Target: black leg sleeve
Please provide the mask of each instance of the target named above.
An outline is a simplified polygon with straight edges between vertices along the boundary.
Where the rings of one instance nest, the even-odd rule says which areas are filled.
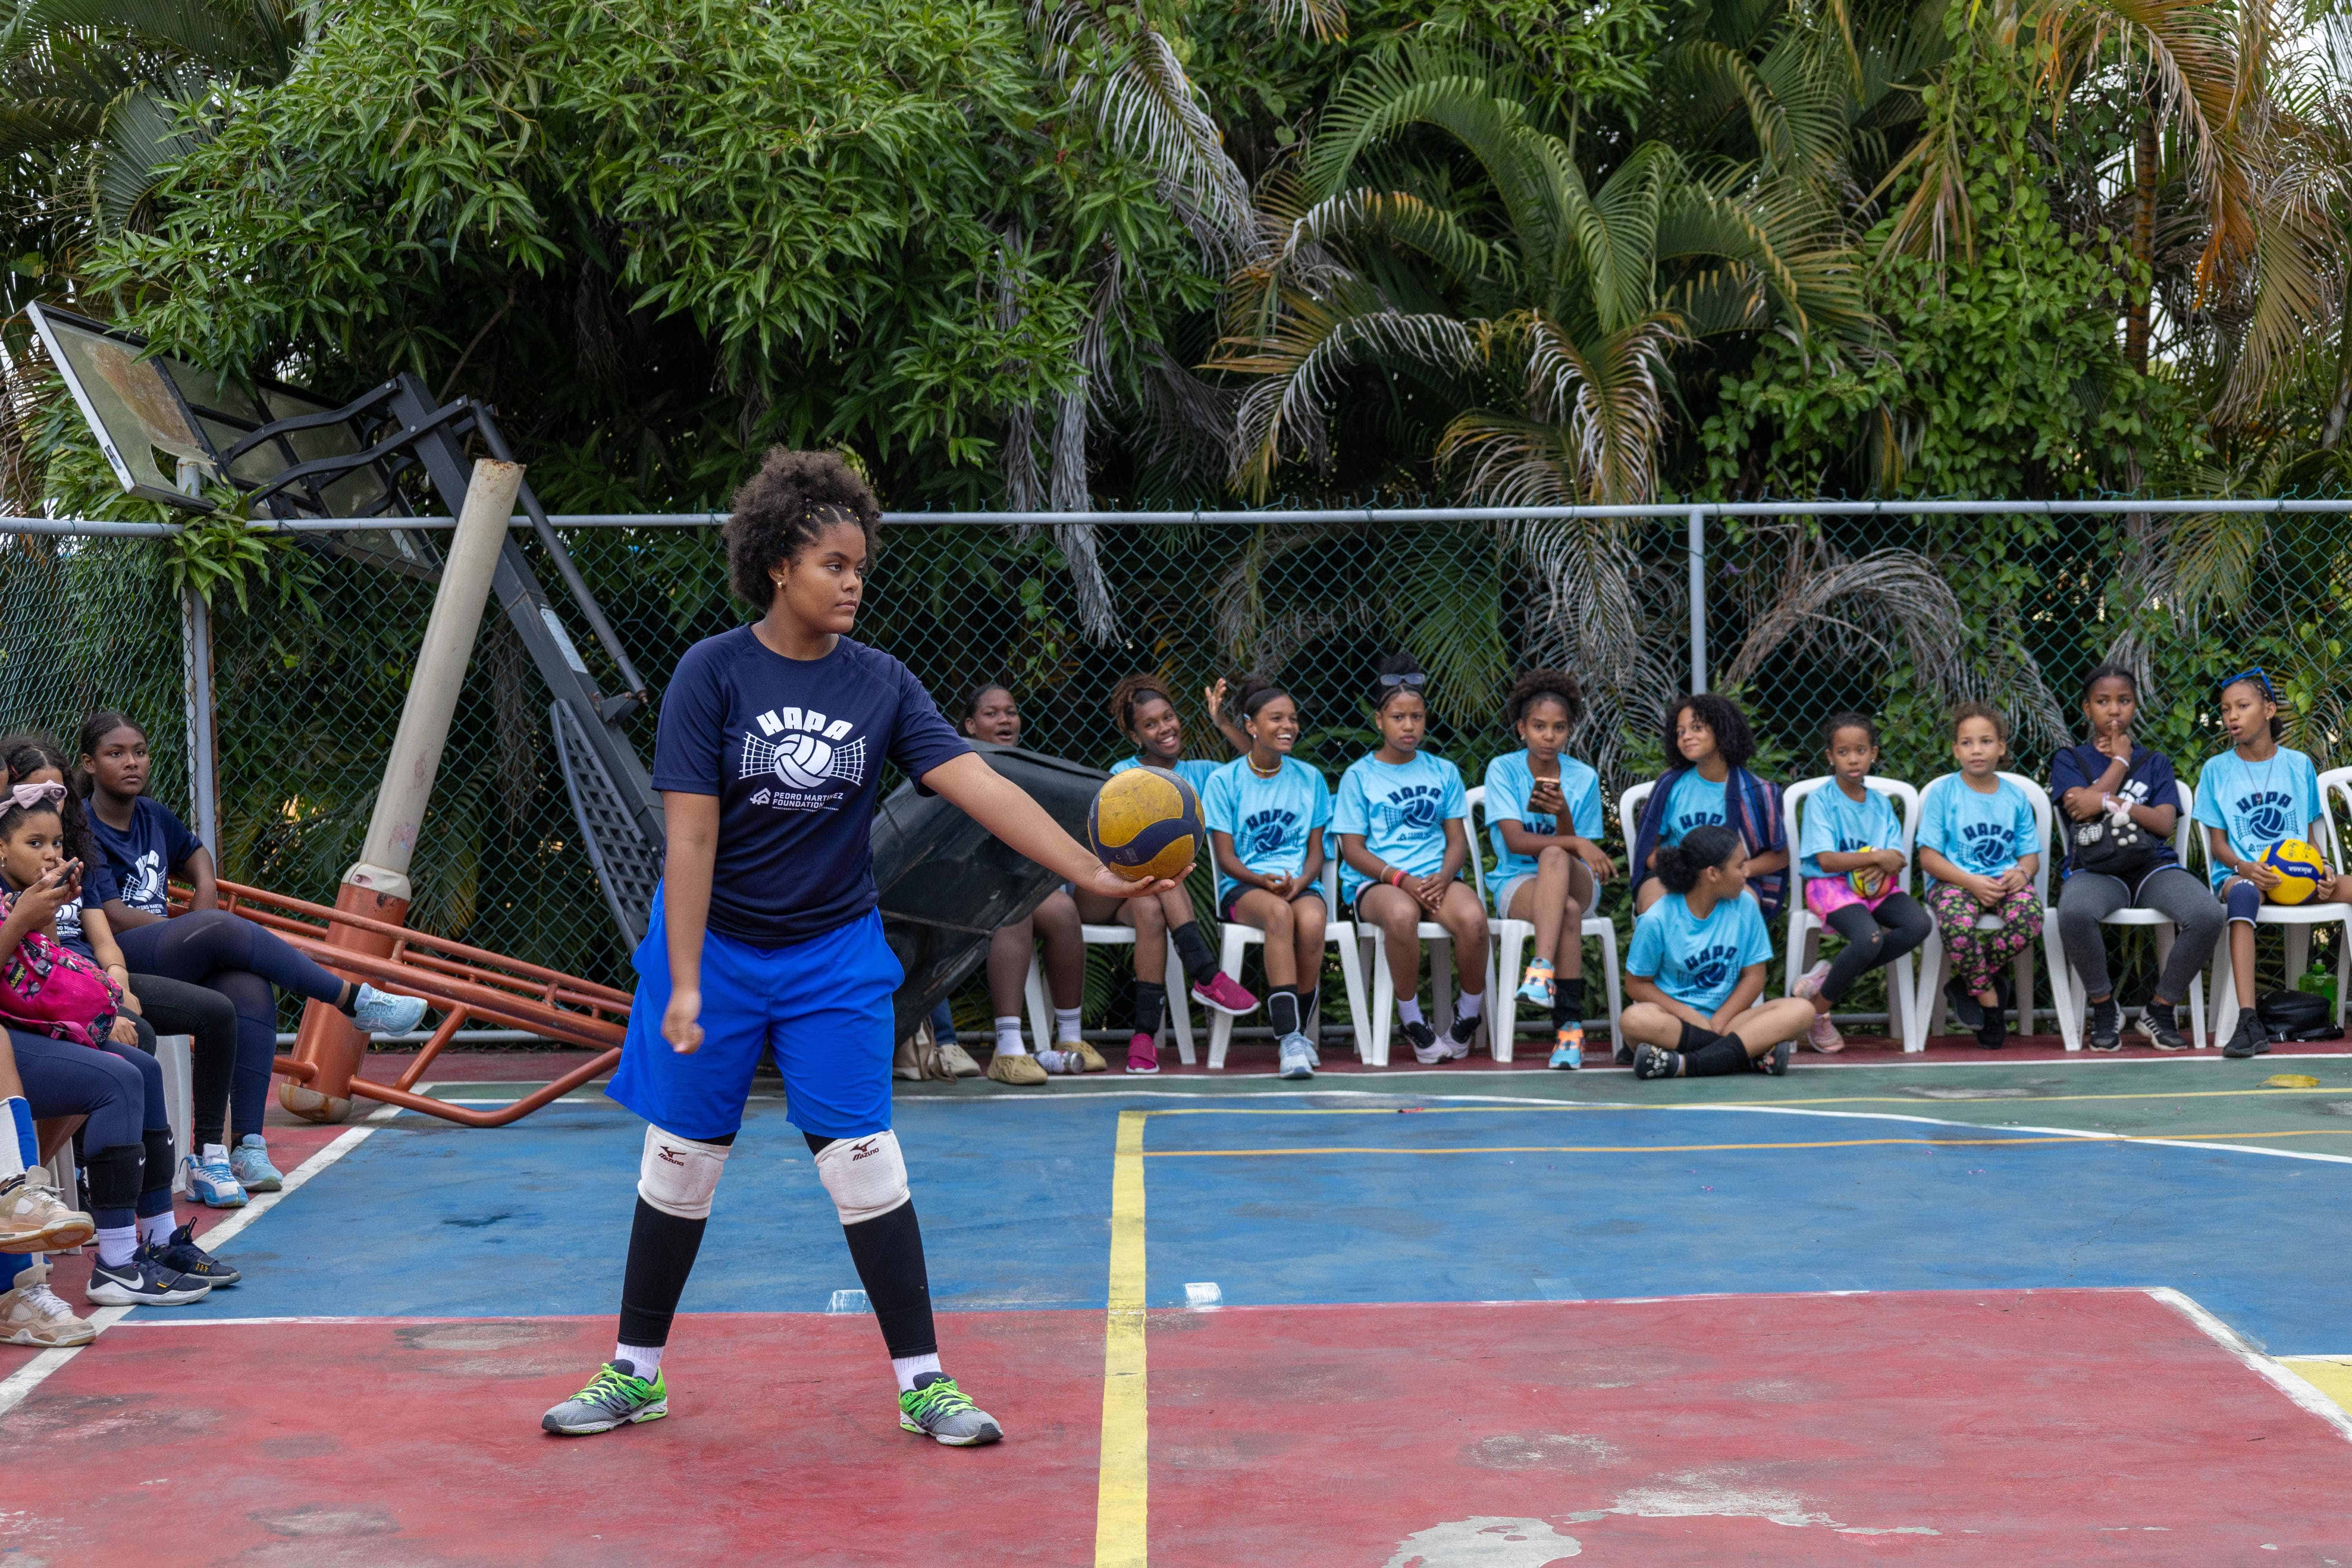
[[[659,1211],[640,1196],[636,1203],[625,1272],[617,1338],[620,1343],[653,1347],[665,1346],[680,1300],[708,1225],[708,1219],[688,1219]]]
[[[911,1200],[877,1217],[843,1227],[852,1259],[882,1332],[888,1353],[894,1360],[937,1353],[938,1347],[919,1221]],[[837,1141],[804,1133],[813,1154]]]
[[[1685,1077],[1721,1076],[1748,1070],[1749,1058],[1744,1042],[1735,1034],[1723,1034],[1696,1049],[1685,1052]]]

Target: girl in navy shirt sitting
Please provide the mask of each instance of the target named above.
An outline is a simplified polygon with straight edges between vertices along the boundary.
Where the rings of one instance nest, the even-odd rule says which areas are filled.
[[[91,714],[80,730],[80,782],[91,835],[118,890],[101,908],[130,969],[203,986],[226,995],[236,1011],[238,1047],[231,1082],[228,1165],[242,1193],[278,1191],[283,1179],[269,1159],[263,1125],[277,1044],[277,986],[336,1007],[365,1032],[400,1034],[415,1029],[426,1009],[423,999],[388,994],[365,984],[341,980],[261,925],[219,910],[214,863],[207,848],[174,815],[143,792],[150,772],[149,739],[142,727],[119,710]],[[194,887],[189,913],[169,919],[168,881],[178,873]]]

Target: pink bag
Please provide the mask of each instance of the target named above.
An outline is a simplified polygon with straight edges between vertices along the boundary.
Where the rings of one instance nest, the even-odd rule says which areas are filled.
[[[121,1005],[121,990],[97,965],[39,932],[30,932],[0,963],[0,1024],[93,1047],[107,1039]],[[12,900],[0,894],[0,919],[4,919]]]

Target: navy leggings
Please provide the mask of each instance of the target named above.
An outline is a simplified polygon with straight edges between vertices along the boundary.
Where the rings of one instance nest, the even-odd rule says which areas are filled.
[[[277,1043],[277,986],[332,1005],[341,1000],[345,984],[262,926],[226,911],[204,910],[118,932],[117,939],[130,970],[205,986],[227,997],[237,1014],[237,1047],[230,1090],[230,1130],[234,1139],[262,1131]]]

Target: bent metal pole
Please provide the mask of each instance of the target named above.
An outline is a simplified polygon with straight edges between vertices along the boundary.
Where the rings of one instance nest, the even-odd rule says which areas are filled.
[[[439,584],[359,861],[345,873],[334,905],[337,910],[394,925],[403,923],[413,895],[408,870],[524,470],[519,463],[477,460],[442,569]],[[341,1122],[351,1111],[350,1081],[360,1067],[367,1041],[340,1012],[314,1000],[306,1008],[293,1057],[312,1069],[308,1082],[280,1079],[279,1101],[289,1112],[315,1121]],[[326,937],[328,946],[382,958],[391,953],[395,938],[337,922]]]

